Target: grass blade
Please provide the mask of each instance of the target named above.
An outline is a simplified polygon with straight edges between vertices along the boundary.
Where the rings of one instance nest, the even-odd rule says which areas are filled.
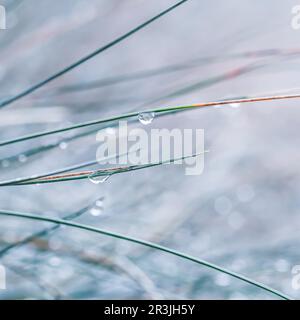
[[[267,286],[263,284],[240,274],[231,271],[217,265],[209,262],[183,253],[151,242],[128,236],[103,229],[98,228],[82,224],[59,219],[26,213],[15,212],[11,211],[7,211],[1,210],[0,215],[15,217],[33,220],[38,221],[49,222],[57,224],[61,224],[66,226],[96,233],[115,238],[122,240],[124,240],[162,251],[207,267],[223,273],[245,282],[272,294],[283,299],[288,300],[293,300],[283,293]]]
[[[189,0],[181,0],[176,4],[161,12],[157,15],[146,21],[128,32],[107,44],[93,52],[82,58],[60,71],[52,75],[46,79],[38,83],[18,94],[10,98],[5,100],[0,103],[0,108],[1,108],[10,104],[34,92],[40,88],[58,78],[74,69],[89,60],[93,58],[104,51],[112,47],[121,42],[153,22]]]
[[[271,101],[293,99],[300,98],[300,94],[293,94],[289,95],[282,95],[259,97],[255,97],[236,99],[230,99],[207,102],[195,104],[178,106],[170,107],[166,107],[129,113],[121,115],[84,122],[74,125],[58,129],[46,131],[39,132],[0,142],[0,147],[16,143],[25,141],[58,133],[60,133],[76,129],[87,127],[109,122],[136,117],[142,112],[153,112],[158,115],[162,113],[173,111],[181,111],[199,108],[206,107],[211,107],[219,105],[226,105],[240,103],[251,103],[256,102]]]
[[[118,167],[97,170],[93,170],[77,172],[60,175],[49,175],[47,174],[41,177],[18,179],[7,181],[0,182],[0,187],[7,186],[21,186],[26,185],[41,184],[59,182],[71,181],[85,179],[92,177],[111,176],[116,174],[139,170],[157,166],[165,164],[173,163],[177,161],[199,156],[209,151],[204,151],[204,152],[183,157],[177,158],[159,162],[142,165],[137,165]],[[114,158],[114,156],[108,158]]]

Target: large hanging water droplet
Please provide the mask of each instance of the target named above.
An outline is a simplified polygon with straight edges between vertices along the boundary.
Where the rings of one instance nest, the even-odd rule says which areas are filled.
[[[102,175],[98,175],[98,176],[94,174],[91,174],[88,178],[92,183],[97,184],[102,183],[108,180],[110,176],[111,175],[104,176]]]
[[[151,124],[151,123],[153,120],[155,116],[155,113],[153,112],[143,112],[145,113],[140,113],[138,116],[138,120],[144,125],[146,125]]]

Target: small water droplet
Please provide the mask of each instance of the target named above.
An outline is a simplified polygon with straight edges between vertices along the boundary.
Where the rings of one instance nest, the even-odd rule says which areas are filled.
[[[19,162],[24,163],[27,161],[27,156],[23,154],[19,155],[18,158]]]
[[[65,150],[68,146],[69,145],[65,142],[60,142],[59,144],[59,148],[63,150]]]
[[[143,112],[145,113],[140,113],[138,116],[138,120],[144,125],[146,125],[151,124],[155,116],[155,113],[153,112]]]
[[[232,103],[229,105],[233,108],[239,108],[240,107],[240,103]]]
[[[101,175],[99,176],[92,174],[87,178],[93,183],[96,184],[102,183],[108,180],[110,176],[110,175],[105,176]]]
[[[93,216],[100,216],[102,212],[102,208],[95,208],[97,207],[93,208],[90,210],[90,214]]]

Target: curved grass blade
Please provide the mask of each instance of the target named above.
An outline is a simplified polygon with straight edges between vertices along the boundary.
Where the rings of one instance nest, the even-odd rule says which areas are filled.
[[[128,241],[134,243],[142,245],[148,247],[171,254],[178,257],[191,261],[198,264],[223,273],[259,288],[276,296],[286,300],[291,300],[293,299],[283,293],[254,280],[235,272],[233,272],[215,264],[209,262],[186,254],[170,248],[166,247],[147,241],[106,230],[82,224],[59,219],[26,213],[15,212],[11,211],[7,211],[1,210],[0,215],[15,217],[33,220],[38,221],[49,222],[57,224],[61,224],[66,226],[96,233],[115,238]]]
[[[197,90],[206,88],[217,84],[221,82],[230,80],[234,79],[251,72],[259,68],[263,68],[264,64],[252,63],[236,68],[232,69],[219,75],[202,80],[198,81],[187,86],[181,87],[175,91],[174,90],[159,97],[154,98],[150,103],[159,103],[164,100],[170,101],[171,99],[188,94]]]
[[[12,250],[12,249],[20,247],[28,243],[29,243],[35,239],[47,236],[48,235],[59,228],[60,227],[59,225],[55,225],[55,226],[47,228],[46,228],[31,235],[18,242],[8,245],[4,248],[0,250],[0,257],[2,257]],[[64,220],[73,220],[81,216],[94,206],[95,200],[94,202],[90,204],[75,212],[67,215],[62,218]],[[96,201],[100,199],[102,199],[101,198],[97,199],[96,200]]]
[[[189,92],[196,90],[202,89],[213,85],[221,81],[228,80],[241,75],[242,74],[251,71],[256,66],[250,65],[246,65],[246,66],[239,68],[234,69],[227,72],[218,76],[203,80],[183,89],[176,90],[165,94],[140,106],[140,108],[147,105],[147,104],[157,102],[162,100],[168,98],[176,97]],[[35,154],[41,152],[57,147],[62,141],[66,142],[67,141],[71,141],[76,138],[86,136],[93,133],[98,132],[99,128],[93,129],[87,132],[77,134],[71,137],[68,137],[59,141],[55,143],[34,148],[22,153],[27,157]],[[10,162],[11,161],[18,160],[19,153],[15,156],[12,156],[8,158],[0,159],[0,161],[6,160]],[[173,110],[175,111],[166,112],[160,115],[161,116],[170,114],[180,112],[180,110]],[[101,128],[102,129],[110,125],[106,125]],[[136,109],[135,109],[131,111],[136,111]],[[133,122],[133,119],[129,120]]]
[[[82,58],[60,71],[52,75],[46,79],[36,84],[11,98],[5,100],[0,103],[0,108],[1,108],[10,104],[34,92],[40,88],[58,78],[74,69],[89,60],[93,58],[104,51],[112,47],[121,42],[145,27],[155,21],[189,0],[181,0],[174,5],[165,10],[131,30],[123,35],[114,40],[93,52]]]
[[[85,137],[89,136],[89,135],[97,133],[99,130],[103,130],[112,126],[111,124],[107,124],[109,125],[104,125],[98,128],[92,128],[87,131],[77,133],[69,137],[63,137],[55,142],[41,145],[36,147],[32,148],[26,150],[8,157],[5,157],[0,159],[0,163],[3,161],[7,161],[10,163],[17,162],[19,165],[19,158],[20,154],[25,155],[27,159],[28,158],[44,152],[49,151],[58,147],[59,147],[62,142],[71,142],[74,140]],[[128,121],[129,124],[132,121]]]
[[[0,187],[7,186],[18,186],[38,184],[42,184],[49,183],[70,181],[99,177],[108,177],[116,174],[139,170],[157,166],[165,164],[173,163],[177,161],[202,155],[209,151],[205,151],[200,153],[178,158],[168,160],[159,162],[142,165],[136,165],[104,169],[96,170],[83,171],[60,175],[53,175],[47,176],[40,178],[25,178],[21,180],[5,181],[0,183]]]
[[[49,94],[50,96],[81,91],[91,90],[102,87],[114,85],[125,82],[151,78],[160,75],[167,74],[200,66],[205,63],[209,63],[229,60],[231,59],[248,58],[256,58],[278,56],[295,56],[299,55],[300,51],[299,49],[291,49],[287,50],[277,49],[267,49],[265,50],[249,51],[235,54],[231,54],[219,56],[211,56],[198,58],[187,61],[183,64],[175,64],[156,68],[148,70],[137,71],[130,74],[126,74],[104,78],[82,83],[82,82],[55,88],[54,91]]]
[[[12,185],[21,184],[21,182],[24,186],[24,183],[30,181],[47,177],[67,172],[86,167],[95,165],[103,161],[107,161],[111,159],[117,159],[124,155],[126,155],[129,153],[122,153],[124,154],[117,155],[117,154],[97,160],[95,160],[84,162],[74,165],[56,170],[42,174],[38,175],[21,178],[13,179],[1,182],[0,183],[0,187],[3,186],[8,186]]]
[[[105,118],[84,122],[74,125],[58,129],[40,132],[22,136],[17,138],[0,142],[0,147],[8,145],[41,137],[45,136],[77,129],[109,122],[136,117],[142,112],[152,112],[159,115],[159,114],[168,112],[173,111],[181,111],[199,108],[206,107],[220,106],[224,105],[235,104],[269,101],[283,100],[300,98],[300,94],[293,94],[289,95],[282,95],[274,96],[256,97],[236,99],[229,99],[202,103],[187,105],[168,107],[159,108],[128,113],[126,114]]]

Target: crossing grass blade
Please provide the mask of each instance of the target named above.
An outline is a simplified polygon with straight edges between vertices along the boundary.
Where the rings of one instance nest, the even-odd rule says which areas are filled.
[[[0,103],[0,109],[36,91],[47,84],[60,77],[64,75],[74,69],[103,52],[112,47],[116,45],[126,39],[155,21],[189,0],[182,0],[171,6],[165,10],[126,33],[107,44],[103,46],[72,64],[58,72],[52,75],[46,79],[36,84],[14,96],[5,100]]]

